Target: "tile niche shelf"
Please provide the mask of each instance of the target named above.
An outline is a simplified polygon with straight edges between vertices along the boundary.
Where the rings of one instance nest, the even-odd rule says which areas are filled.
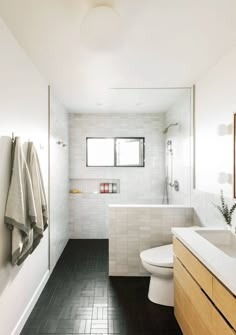
[[[95,194],[102,195],[115,195],[119,193],[120,193],[120,179],[102,178],[71,178],[70,181],[70,190],[73,189],[79,189],[79,193],[69,193],[73,196],[78,195],[86,195],[92,194],[97,195]],[[100,193],[100,184],[103,183],[115,183],[117,186],[117,192],[112,193],[106,192],[108,193]]]

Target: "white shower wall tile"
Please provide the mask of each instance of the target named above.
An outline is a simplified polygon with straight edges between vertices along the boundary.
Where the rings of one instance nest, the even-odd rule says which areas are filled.
[[[173,123],[173,124],[177,122],[178,126],[170,127],[166,135],[166,143],[170,140],[172,141],[173,157],[172,155],[173,163],[173,178],[172,182],[176,179],[179,183],[179,190],[177,193],[174,188],[169,186],[168,187],[169,198],[170,204],[179,204],[190,205],[191,185],[191,90],[189,89],[184,92],[182,96],[172,105],[166,113],[166,126]],[[166,157],[167,159],[167,152]]]
[[[146,114],[116,114],[112,115],[108,114],[70,114],[69,118],[70,150],[70,179],[72,188],[72,179],[108,179],[118,179],[120,182],[120,193],[114,194],[90,194],[70,195],[70,238],[108,238],[107,225],[107,208],[109,204],[122,203],[149,204],[160,204],[162,200],[164,173],[164,137],[163,132],[165,118],[164,113],[152,114]],[[86,137],[123,137],[145,137],[145,157],[146,159],[144,168],[132,168],[86,167]],[[89,183],[86,189],[91,191],[92,187]],[[124,229],[121,222],[120,230]]]
[[[114,207],[110,206],[108,211],[109,229],[109,276],[146,276],[147,273],[142,266],[140,259],[140,252],[147,249],[158,246],[172,243],[172,237],[171,228],[176,226],[183,227],[193,226],[193,220],[194,212],[192,208],[180,207],[138,207],[134,208],[130,207]],[[121,233],[119,226],[122,221],[122,231]]]

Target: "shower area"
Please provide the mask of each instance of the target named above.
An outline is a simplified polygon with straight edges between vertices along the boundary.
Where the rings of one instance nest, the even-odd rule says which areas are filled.
[[[163,190],[162,205],[190,205],[191,179],[191,133],[192,129],[191,120],[191,89],[183,89],[178,99],[170,107],[165,113],[165,128],[163,129],[164,141],[164,171]]]
[[[178,180],[173,180],[173,157],[172,140],[167,140],[166,145],[166,158],[165,169],[164,188],[162,202],[162,204],[169,204],[169,187],[173,187],[176,192],[179,192],[179,184]],[[167,134],[169,128],[174,126],[178,126],[178,123],[174,123],[169,125],[164,129],[163,134]]]
[[[70,238],[108,238],[108,205],[125,205],[130,204],[135,206],[144,205],[182,205],[186,206],[190,205],[191,127],[191,89],[115,89],[108,92],[111,106],[116,106],[117,113],[70,113],[69,122],[70,192],[69,198],[70,232]],[[85,140],[89,138],[102,138],[107,140],[117,138],[143,138],[145,143],[144,166],[98,166],[87,166],[87,154],[88,148]],[[116,184],[117,192],[100,192],[100,185]],[[126,156],[131,157],[131,153]]]

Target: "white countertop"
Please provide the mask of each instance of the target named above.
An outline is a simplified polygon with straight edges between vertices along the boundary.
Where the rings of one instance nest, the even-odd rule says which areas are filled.
[[[109,207],[119,207],[136,208],[186,208],[188,209],[192,207],[181,205],[164,205],[146,204],[110,204]]]
[[[194,254],[223,284],[236,296],[236,258],[231,257],[227,255],[196,232],[195,231],[196,229],[207,230],[225,230],[218,228],[205,228],[195,227],[190,229],[188,228],[172,228],[173,234]]]

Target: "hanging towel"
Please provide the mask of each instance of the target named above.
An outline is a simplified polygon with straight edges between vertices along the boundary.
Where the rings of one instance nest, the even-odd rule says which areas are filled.
[[[47,228],[48,224],[48,215],[47,204],[44,186],[39,160],[34,144],[32,142],[28,142],[28,147],[27,162],[32,183],[33,193],[35,202],[36,210],[37,220],[36,224],[33,229],[33,249],[35,249],[43,236],[43,231]]]
[[[33,241],[33,229],[31,229],[26,239],[24,240],[23,247],[16,264],[19,265],[21,265],[28,256],[29,255],[33,252],[34,248]],[[17,232],[14,228],[12,236],[14,237]]]
[[[36,216],[36,211],[31,180],[29,172],[23,153],[20,138],[17,136],[13,145],[13,164],[11,180],[8,195],[5,214],[5,222],[10,230],[12,230],[12,264],[18,264],[20,258],[26,254],[28,250],[32,248],[32,229],[36,224],[37,219]]]

